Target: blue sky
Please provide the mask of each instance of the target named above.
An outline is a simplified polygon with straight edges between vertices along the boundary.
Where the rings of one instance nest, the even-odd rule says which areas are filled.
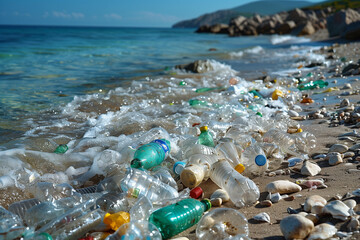
[[[230,8],[242,5],[252,0],[186,0],[179,1],[169,0],[168,1],[162,0],[94,0],[0,0],[0,24],[51,25],[91,26],[107,26],[160,27],[169,27],[176,22],[196,17],[202,14],[222,9]],[[312,0],[312,2],[319,2],[319,0]]]

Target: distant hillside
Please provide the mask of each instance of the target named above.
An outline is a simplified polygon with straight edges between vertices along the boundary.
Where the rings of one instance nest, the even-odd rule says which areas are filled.
[[[316,4],[309,7],[305,7],[304,10],[314,10],[323,9],[327,7],[331,7],[335,9],[335,11],[343,9],[350,8],[355,9],[360,8],[360,1],[358,0],[332,0],[330,1],[326,1],[319,4]]]
[[[277,1],[265,0],[257,1],[242,5],[231,9],[225,10],[220,10],[215,12],[202,15],[199,17],[189,20],[182,21],[177,23],[172,26],[174,28],[197,28],[203,25],[212,25],[218,23],[223,23],[228,24],[231,19],[240,15],[247,17],[251,16],[256,13],[262,15],[269,15],[277,13],[277,12],[286,11],[296,8],[301,8],[309,6],[313,4],[313,3],[306,1],[301,1],[283,0]]]

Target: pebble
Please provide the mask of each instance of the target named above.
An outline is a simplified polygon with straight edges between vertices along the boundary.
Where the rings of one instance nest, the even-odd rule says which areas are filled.
[[[272,202],[269,200],[263,200],[265,201],[261,201],[260,204],[261,206],[266,207],[271,207],[272,206]]]
[[[345,205],[347,205],[350,209],[354,209],[355,208],[357,204],[355,200],[353,199],[350,199],[343,201]]]
[[[312,212],[315,213],[312,210],[314,206],[320,206],[324,207],[327,203],[327,200],[324,198],[318,195],[312,195],[308,197],[307,197],[304,204],[304,211],[308,212]]]
[[[344,153],[345,152],[349,149],[346,145],[340,144],[335,144],[331,146],[329,150],[329,153],[332,152]]]
[[[221,189],[217,189],[211,196],[210,199],[214,199],[219,198],[222,200],[222,203],[225,203],[229,201],[230,199],[229,195],[228,194],[225,190]]]
[[[302,190],[302,188],[298,185],[294,183],[287,180],[278,180],[268,184],[265,189],[268,192],[273,193],[277,193],[284,194],[298,192]]]
[[[343,160],[340,154],[335,155],[331,156],[330,157],[328,163],[329,161],[329,165],[333,166],[338,164],[343,163]]]
[[[350,103],[349,99],[346,98],[342,100],[340,104],[340,108],[345,107],[350,105]]]
[[[349,148],[350,151],[354,151],[355,153],[359,148],[360,150],[360,143],[359,143],[357,144],[356,144]]]
[[[351,218],[348,224],[347,225],[347,230],[351,232],[359,229],[360,224],[359,219],[355,217],[351,217]]]
[[[298,117],[299,115],[299,113],[293,110],[289,110],[288,113],[290,117]]]
[[[295,196],[286,196],[288,197],[284,197],[282,198],[286,201],[293,201],[295,198]]]
[[[337,232],[337,231],[336,227],[330,224],[326,223],[321,223],[323,224],[316,225],[314,229],[310,234],[307,239],[308,240],[315,240],[324,239],[328,239],[335,235]]]
[[[334,217],[332,218],[343,220],[341,221],[346,221],[349,216],[350,216],[349,211],[350,208],[341,201],[339,200],[334,200],[336,201],[332,201],[325,205],[325,206],[323,209],[323,213],[327,213],[332,215]]]
[[[270,216],[265,212],[261,212],[263,213],[260,213],[253,217],[254,220],[261,222],[266,222],[270,223]]]
[[[285,239],[305,239],[314,229],[314,223],[310,220],[303,216],[299,215],[295,214],[297,215],[293,215],[283,218],[280,223],[280,228],[283,235],[284,235]]]
[[[352,87],[350,83],[345,83],[342,89],[352,89]]]
[[[324,158],[328,155],[324,154],[320,154],[315,156],[314,155],[313,159],[319,159]]]
[[[315,163],[313,163],[309,161],[305,161],[301,169],[301,174],[307,176],[314,176],[320,173],[321,172],[321,168]]]
[[[269,201],[270,200],[272,203],[276,203],[279,202],[282,198],[280,194],[278,193],[273,193],[275,194],[268,193],[271,194],[270,197]]]
[[[360,173],[360,170],[358,169],[348,169],[347,172],[350,173]]]
[[[220,198],[213,198],[215,199],[211,199],[211,205],[214,207],[220,207],[222,204],[222,199]]]
[[[351,158],[355,156],[355,153],[353,152],[348,152],[344,153],[343,157],[346,158],[352,157]]]
[[[287,210],[288,213],[291,214],[298,214],[298,211],[290,207],[288,207]]]

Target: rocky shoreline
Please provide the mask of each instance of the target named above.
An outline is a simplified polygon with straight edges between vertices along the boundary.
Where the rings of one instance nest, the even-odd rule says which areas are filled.
[[[234,18],[227,24],[202,25],[195,31],[198,33],[203,33],[226,34],[233,37],[238,36],[254,36],[262,34],[268,35],[271,34],[278,34],[280,35],[289,34],[297,36],[309,36],[321,30],[326,29],[328,30],[328,37],[341,37],[348,40],[353,40],[360,39],[360,9],[353,9],[349,8],[338,11],[328,6],[327,8],[319,10],[304,10],[297,8],[287,12],[283,12],[267,16],[261,16],[257,14],[250,18],[248,18],[241,16]]]

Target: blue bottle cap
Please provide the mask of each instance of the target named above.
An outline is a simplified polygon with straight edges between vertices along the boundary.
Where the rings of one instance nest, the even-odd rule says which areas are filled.
[[[179,161],[175,163],[173,167],[173,172],[176,174],[180,174],[176,172],[176,168],[178,165],[182,165],[184,168],[186,164],[183,162]]]
[[[255,162],[258,166],[262,166],[265,165],[267,160],[265,156],[263,155],[257,155],[255,158]]]

